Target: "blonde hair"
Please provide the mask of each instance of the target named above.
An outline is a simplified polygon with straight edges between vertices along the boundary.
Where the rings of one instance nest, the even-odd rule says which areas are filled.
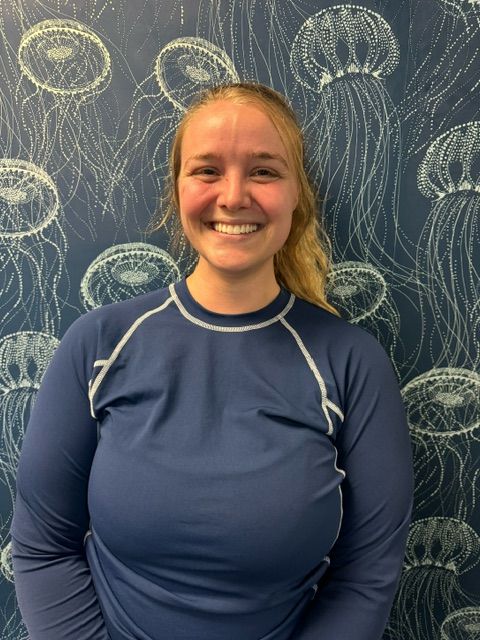
[[[177,184],[181,163],[181,147],[183,136],[193,116],[202,108],[216,101],[229,101],[235,104],[247,104],[256,106],[268,116],[278,132],[287,150],[288,159],[297,181],[299,193],[298,203],[293,213],[290,233],[284,245],[274,256],[274,271],[277,282],[299,297],[338,315],[338,311],[327,302],[325,293],[326,281],[330,268],[331,245],[325,231],[318,218],[316,197],[307,175],[304,164],[304,146],[303,135],[294,112],[282,95],[269,87],[255,83],[235,83],[210,88],[201,93],[188,109],[181,120],[173,138],[169,159],[169,174],[165,192],[166,210],[163,216],[159,210],[147,229],[152,232],[165,226],[169,227],[173,253],[177,252],[181,244],[188,243],[184,235],[180,220]]]

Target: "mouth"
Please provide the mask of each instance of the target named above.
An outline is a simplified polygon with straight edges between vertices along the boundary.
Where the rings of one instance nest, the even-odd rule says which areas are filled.
[[[249,235],[254,233],[261,229],[264,225],[256,224],[242,224],[238,225],[213,222],[211,223],[206,223],[207,227],[219,233],[227,235]]]

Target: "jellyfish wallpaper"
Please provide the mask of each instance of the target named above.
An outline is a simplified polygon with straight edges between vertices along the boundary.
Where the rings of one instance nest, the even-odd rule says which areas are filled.
[[[287,95],[304,129],[308,169],[319,194],[319,212],[332,240],[333,266],[326,285],[329,299],[345,319],[372,333],[388,352],[400,384],[410,429],[415,475],[414,508],[402,574],[383,640],[480,640],[480,0],[362,0],[355,3],[323,0],[0,0],[0,640],[29,640],[16,600],[11,557],[10,529],[15,499],[16,467],[30,413],[45,371],[66,329],[80,316],[95,308],[164,287],[188,274],[196,259],[181,240],[175,247],[171,222],[151,231],[165,211],[165,187],[172,134],[194,95],[207,86],[239,81],[260,81]]]

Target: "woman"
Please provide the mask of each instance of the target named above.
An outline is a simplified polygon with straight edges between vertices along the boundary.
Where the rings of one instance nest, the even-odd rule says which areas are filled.
[[[261,85],[237,84],[209,90],[187,112],[176,133],[171,152],[171,211],[177,211],[186,237],[200,257],[192,273],[173,286],[86,313],[69,327],[45,375],[24,440],[17,478],[18,495],[12,530],[13,556],[18,601],[32,639],[179,640],[380,640],[400,574],[411,509],[412,477],[408,431],[397,382],[384,351],[369,334],[339,318],[323,296],[328,260],[316,218],[315,201],[304,170],[302,137],[293,113],[279,94]]]

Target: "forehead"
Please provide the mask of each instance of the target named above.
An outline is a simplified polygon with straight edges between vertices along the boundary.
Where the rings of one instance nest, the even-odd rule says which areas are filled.
[[[206,152],[213,149],[217,151],[221,149],[225,153],[267,151],[283,155],[287,159],[287,150],[281,137],[270,117],[260,105],[250,104],[236,104],[232,102],[218,100],[202,107],[193,115],[187,124],[183,133],[181,146],[182,160],[193,151],[197,154]]]

